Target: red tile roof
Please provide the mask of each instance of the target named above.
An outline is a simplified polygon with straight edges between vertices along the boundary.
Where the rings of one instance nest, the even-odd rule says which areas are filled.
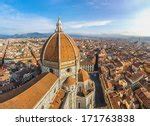
[[[78,80],[79,82],[83,82],[89,79],[89,75],[85,70],[81,69],[80,68],[78,76]]]
[[[27,109],[34,108],[34,107],[40,100],[50,89],[56,81],[58,78],[57,76],[51,73],[47,73],[44,77],[39,80],[34,82],[34,85],[33,85],[23,92],[16,96],[11,99],[8,100],[2,103],[0,103],[0,108],[14,108]]]
[[[65,98],[65,92],[66,94],[65,90],[61,89],[60,88],[57,92],[55,97],[53,101],[50,105],[50,109],[59,109],[60,108],[63,101],[64,96]]]

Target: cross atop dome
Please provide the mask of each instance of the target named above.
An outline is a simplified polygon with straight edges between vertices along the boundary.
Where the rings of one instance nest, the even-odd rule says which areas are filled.
[[[60,19],[60,17],[58,17],[58,20],[56,24],[56,30],[54,31],[58,32],[62,32],[62,23]]]

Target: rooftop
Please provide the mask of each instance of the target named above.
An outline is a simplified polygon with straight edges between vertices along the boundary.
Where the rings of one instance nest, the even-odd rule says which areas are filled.
[[[89,75],[85,70],[81,69],[79,71],[78,80],[79,82],[83,82],[89,79]]]
[[[64,98],[66,93],[65,90],[61,89],[59,89],[56,94],[52,103],[50,103],[50,108],[53,109],[59,109],[61,106],[63,101],[63,97]]]
[[[34,107],[40,100],[50,89],[56,81],[58,79],[57,76],[51,73],[47,73],[41,78],[39,79],[41,80],[37,80],[33,81],[32,79],[32,84],[34,81],[34,84],[30,87],[21,93],[14,97],[4,102],[0,103],[0,108],[9,108],[7,109],[11,108],[22,109],[27,109],[34,108]]]

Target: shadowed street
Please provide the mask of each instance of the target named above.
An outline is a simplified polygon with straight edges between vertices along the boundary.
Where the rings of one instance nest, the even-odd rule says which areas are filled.
[[[101,83],[99,80],[99,74],[97,73],[91,73],[90,75],[91,79],[95,82],[95,89],[96,87],[95,96],[95,108],[99,108],[107,106],[106,105],[103,92],[102,88]]]

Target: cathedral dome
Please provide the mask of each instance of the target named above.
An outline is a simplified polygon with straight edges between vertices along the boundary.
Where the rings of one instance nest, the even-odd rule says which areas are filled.
[[[62,31],[62,27],[60,19],[58,19],[58,21],[56,25],[56,29],[55,33],[52,34],[48,39],[43,47],[41,57],[42,63],[44,64],[43,60],[44,61],[51,63],[66,62],[75,60],[79,58],[79,52],[78,48],[75,44],[74,40],[68,35],[66,34]]]
[[[80,82],[84,82],[90,78],[88,73],[86,73],[88,72],[82,69],[80,69],[79,71],[78,78],[79,83]]]

